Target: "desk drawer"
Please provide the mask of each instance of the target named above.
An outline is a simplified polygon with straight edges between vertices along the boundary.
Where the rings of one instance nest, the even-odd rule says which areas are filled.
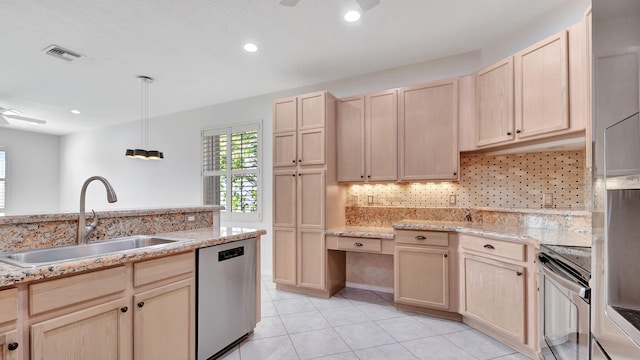
[[[475,251],[486,254],[498,256],[519,261],[525,261],[526,257],[525,250],[525,245],[521,244],[502,241],[460,234],[460,240],[462,248]]]
[[[409,230],[396,230],[395,235],[396,243],[419,245],[440,246],[449,246],[448,236],[448,232],[431,231]]]
[[[337,246],[338,250],[351,251],[376,252],[381,252],[382,246],[381,239],[364,238],[339,237]]]

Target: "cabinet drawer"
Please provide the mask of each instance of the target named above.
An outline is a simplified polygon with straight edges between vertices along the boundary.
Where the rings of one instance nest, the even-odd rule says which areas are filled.
[[[17,319],[17,289],[13,288],[14,289],[9,289],[0,291],[0,323],[3,323]]]
[[[134,286],[136,287],[179,275],[191,273],[195,270],[195,256],[193,252],[177,255],[136,263],[134,265]]]
[[[353,251],[376,252],[381,252],[382,248],[381,239],[365,238],[361,238],[339,237],[338,240],[338,250]]]
[[[30,285],[29,288],[29,300],[30,314],[33,315],[86,301],[95,299],[124,290],[127,282],[126,271],[124,266],[119,266],[114,268],[52,280]]]
[[[462,248],[479,252],[481,253],[493,255],[519,261],[525,261],[526,257],[524,244],[520,244],[472,236],[464,235],[460,235],[460,240]]]
[[[419,245],[440,246],[448,246],[449,243],[448,238],[448,233],[446,232],[429,231],[407,230],[396,230],[395,235],[396,243],[409,244]]]

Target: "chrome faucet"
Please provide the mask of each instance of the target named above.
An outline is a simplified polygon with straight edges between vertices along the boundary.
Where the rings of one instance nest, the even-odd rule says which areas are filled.
[[[94,210],[92,208],[93,220],[89,225],[86,224],[85,207],[85,200],[87,187],[91,181],[98,180],[103,183],[106,189],[108,202],[113,203],[117,201],[116,193],[111,185],[104,177],[98,176],[92,176],[85,181],[81,189],[79,221],[78,225],[77,244],[82,245],[86,244],[89,237],[96,227],[98,222],[97,216]]]

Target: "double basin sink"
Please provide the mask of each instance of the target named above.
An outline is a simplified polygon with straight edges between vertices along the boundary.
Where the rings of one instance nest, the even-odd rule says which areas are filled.
[[[181,241],[181,240],[141,235],[94,242],[84,245],[73,245],[57,247],[0,254],[0,261],[13,265],[21,267],[33,267],[90,257],[112,254],[121,251],[153,247],[157,248]]]

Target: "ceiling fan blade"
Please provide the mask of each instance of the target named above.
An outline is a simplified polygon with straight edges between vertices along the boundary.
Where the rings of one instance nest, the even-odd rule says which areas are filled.
[[[380,4],[380,0],[356,0],[358,4],[363,11],[366,11]]]
[[[37,119],[26,117],[15,115],[4,115],[2,116],[6,119],[10,119],[28,122],[33,124],[36,125],[41,125],[46,124],[46,121],[44,120]]]
[[[298,0],[280,0],[279,4],[283,6],[292,7],[296,5],[300,1]]]
[[[7,119],[3,114],[1,117],[0,115],[0,126],[3,126],[10,125],[10,124]]]

